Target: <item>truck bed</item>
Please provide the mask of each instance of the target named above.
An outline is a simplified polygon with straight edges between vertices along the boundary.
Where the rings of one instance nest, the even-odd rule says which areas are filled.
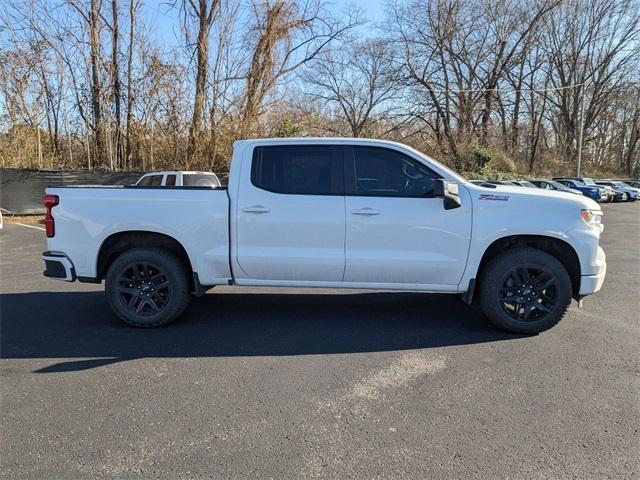
[[[101,245],[111,236],[126,231],[155,232],[166,235],[178,241],[185,249],[194,271],[204,285],[225,284],[231,277],[229,262],[229,199],[225,188],[180,187],[81,186],[49,187],[46,194],[59,195],[59,204],[55,209],[56,236],[49,239],[49,250],[54,251],[64,251],[73,262],[77,277],[90,279],[96,277],[97,261]]]

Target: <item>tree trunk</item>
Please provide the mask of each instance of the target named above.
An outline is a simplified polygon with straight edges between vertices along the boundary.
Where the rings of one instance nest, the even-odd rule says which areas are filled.
[[[484,95],[484,107],[481,118],[481,126],[480,137],[479,142],[481,146],[488,146],[488,129],[490,121],[492,111],[496,85],[492,84],[486,91]]]
[[[207,0],[200,0],[197,11],[198,25],[197,48],[197,64],[194,107],[192,119],[189,134],[188,156],[190,161],[197,149],[201,126],[203,109],[205,100],[208,63],[208,54],[209,34],[214,15],[219,5],[220,0],[213,0],[209,8],[207,4]]]
[[[101,84],[99,72],[99,63],[100,49],[98,29],[98,19],[99,15],[98,0],[91,0],[91,10],[89,19],[90,39],[91,86],[91,97],[93,117],[93,128],[96,143],[95,162],[96,166],[102,166],[104,159],[104,134],[101,101]]]
[[[133,105],[132,72],[133,61],[135,40],[134,41],[135,23],[135,4],[136,0],[130,0],[129,11],[130,19],[129,42],[127,65],[127,101],[126,124],[126,153],[124,161],[125,167],[132,167],[131,136],[132,110]]]
[[[125,168],[121,143],[121,88],[119,68],[119,45],[118,6],[118,0],[112,0],[112,16],[113,20],[112,29],[112,66],[113,88],[114,109],[115,119],[115,143],[114,147],[116,164],[117,168]]]

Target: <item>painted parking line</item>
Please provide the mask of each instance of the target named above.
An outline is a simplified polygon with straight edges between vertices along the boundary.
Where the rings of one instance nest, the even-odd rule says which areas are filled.
[[[19,225],[24,227],[36,229],[43,231],[45,231],[45,228],[37,226],[20,223],[17,223],[16,221],[15,225]]]

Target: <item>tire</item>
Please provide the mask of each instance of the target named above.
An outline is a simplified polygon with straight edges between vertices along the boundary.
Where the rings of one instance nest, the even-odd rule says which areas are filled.
[[[480,303],[482,311],[495,326],[508,332],[528,334],[540,333],[553,327],[563,318],[569,306],[572,296],[572,283],[566,268],[553,256],[543,251],[528,247],[522,247],[508,250],[491,260],[485,268],[480,285]]]
[[[174,321],[184,310],[190,301],[190,284],[187,270],[183,262],[170,251],[160,248],[135,248],[125,252],[116,258],[107,270],[105,291],[109,305],[118,317],[131,326],[145,328],[162,326]]]

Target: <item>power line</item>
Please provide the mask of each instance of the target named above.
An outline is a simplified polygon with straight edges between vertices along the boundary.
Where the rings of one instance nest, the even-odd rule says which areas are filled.
[[[585,86],[586,82],[559,87],[554,87],[538,89],[533,88],[519,89],[504,89],[500,88],[486,89],[429,89],[436,93],[484,93],[488,92],[503,93],[531,92],[536,93],[540,93],[565,90]]]

